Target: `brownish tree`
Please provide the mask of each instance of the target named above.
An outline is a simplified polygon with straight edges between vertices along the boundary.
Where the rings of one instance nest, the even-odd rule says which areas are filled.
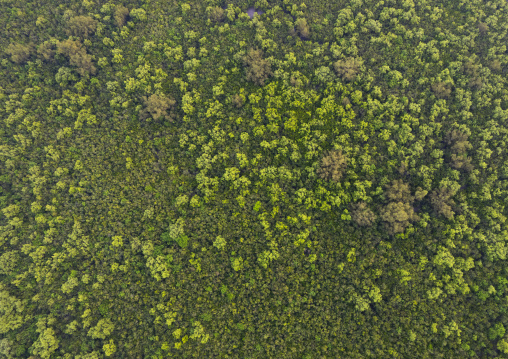
[[[301,37],[305,38],[309,38],[309,27],[305,18],[299,18],[301,19],[297,19],[295,23],[297,31]]]
[[[237,94],[236,94],[232,96],[232,102],[237,108],[241,108],[243,106],[244,98],[241,96]]]
[[[120,5],[115,8],[115,11],[114,18],[118,27],[122,27],[126,24],[127,18],[129,14],[129,9],[121,5]]]
[[[224,21],[225,17],[225,14],[224,9],[218,6],[216,6],[211,9],[209,17],[211,21],[215,22],[217,22],[215,23]]]
[[[434,190],[430,195],[430,200],[433,207],[436,213],[442,215],[448,219],[452,220],[454,217],[454,213],[452,207],[456,203],[450,198],[455,194],[448,188],[439,188],[438,190]]]
[[[446,140],[447,144],[451,146],[451,151],[454,153],[461,154],[472,148],[472,146],[468,140],[468,134],[456,129],[453,129],[448,132],[446,136]]]
[[[302,86],[302,81],[298,78],[293,75],[292,75],[290,79],[290,84],[294,87],[298,87]]]
[[[69,57],[83,50],[83,47],[80,41],[79,41],[68,39],[64,40],[57,43],[57,52],[66,56]]]
[[[318,168],[317,173],[321,178],[327,180],[337,182],[341,179],[345,170],[347,166],[347,158],[342,153],[342,151],[333,150],[327,152],[324,156],[321,161],[320,168]]]
[[[263,58],[263,54],[262,50],[256,49],[250,49],[247,54],[243,59],[246,66],[247,79],[252,81],[258,85],[264,85],[265,80],[271,75],[272,75],[271,66],[269,62]]]
[[[383,207],[381,217],[386,223],[388,232],[391,234],[401,233],[413,222],[419,220],[419,218],[414,211],[412,204],[415,198],[411,193],[409,185],[400,180],[395,180],[389,185],[388,185],[385,193],[386,197],[390,202],[385,206]]]
[[[469,172],[473,169],[473,165],[471,163],[471,159],[467,157],[467,151],[473,147],[468,140],[468,136],[467,134],[456,129],[453,129],[447,133],[445,139],[446,143],[450,146],[450,153],[451,151],[450,162],[451,166],[457,169],[463,169]]]
[[[19,64],[23,63],[27,61],[32,51],[32,47],[31,45],[27,45],[16,43],[10,43],[5,50],[6,53],[11,56],[11,60],[17,64]]]
[[[410,192],[409,185],[405,183],[400,179],[392,181],[392,184],[387,187],[386,196],[390,201],[395,201],[412,202],[414,199]]]
[[[348,81],[352,81],[360,71],[360,68],[363,64],[363,60],[355,58],[349,57],[343,60],[339,60],[334,63],[334,67],[337,74],[339,76],[344,80]]]
[[[96,73],[96,69],[92,61],[92,55],[86,53],[85,49],[75,54],[70,57],[70,64],[76,66],[78,72],[82,77],[89,73],[94,74]]]
[[[387,229],[390,234],[394,234],[401,233],[408,227],[410,223],[419,220],[419,218],[414,211],[411,203],[403,202],[391,202],[386,206],[384,208],[381,217],[387,223]]]
[[[49,41],[45,41],[45,42],[39,45],[37,49],[37,53],[39,57],[46,61],[50,62],[54,60],[55,50],[55,46]]]
[[[438,98],[443,99],[448,98],[451,93],[451,85],[443,82],[439,82],[435,83],[431,86],[432,90]]]
[[[464,63],[463,68],[464,71],[467,75],[472,76],[477,76],[478,74],[479,69],[479,65],[476,64],[470,60],[468,60],[468,61]]]
[[[351,216],[353,220],[356,223],[361,226],[371,226],[375,221],[377,217],[373,211],[369,208],[365,202],[359,202],[352,206]]]
[[[72,35],[81,37],[86,38],[96,30],[97,24],[96,20],[88,16],[76,16],[71,18],[70,18],[67,24],[67,28],[66,30],[68,35]]]
[[[77,71],[83,76],[89,73],[96,74],[96,69],[92,62],[92,56],[86,53],[86,49],[82,46],[81,42],[75,40],[67,39],[68,40],[60,41],[57,45],[57,52],[66,55],[70,60],[70,64],[78,67]]]
[[[153,94],[149,97],[143,97],[143,100],[146,107],[140,114],[140,119],[145,119],[151,117],[156,120],[162,117],[168,120],[173,121],[175,117],[174,109],[176,102],[173,98],[170,98],[163,94]]]
[[[490,65],[491,69],[495,71],[500,71],[502,70],[502,66],[500,61],[497,59],[496,59],[492,61],[491,60]]]
[[[484,34],[488,32],[489,28],[487,24],[485,23],[480,22],[478,25],[478,28],[481,34]]]

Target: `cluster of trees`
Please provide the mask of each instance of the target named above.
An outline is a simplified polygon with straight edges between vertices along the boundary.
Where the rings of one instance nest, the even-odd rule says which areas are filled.
[[[505,36],[507,2],[451,2],[447,4],[365,0],[340,2],[259,1],[254,5],[264,13],[251,19],[245,12],[252,4],[242,1],[224,5],[216,1],[154,2],[131,0],[118,3],[75,1],[58,4],[27,1],[22,7],[8,0],[0,14],[0,190],[0,358],[228,358],[387,358],[504,358],[508,353],[507,272],[508,128]]]

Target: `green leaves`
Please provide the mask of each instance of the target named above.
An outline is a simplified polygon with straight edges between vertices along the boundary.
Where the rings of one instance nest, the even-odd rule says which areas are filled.
[[[223,250],[225,247],[227,243],[225,239],[221,236],[217,236],[214,242],[213,241],[213,246],[220,250]]]
[[[243,258],[241,257],[232,257],[231,259],[231,263],[232,267],[235,271],[239,271],[243,269],[244,263]]]
[[[499,338],[503,338],[503,337],[505,333],[505,329],[502,323],[498,323],[489,329],[489,331],[488,336],[490,340],[494,340],[499,337]]]

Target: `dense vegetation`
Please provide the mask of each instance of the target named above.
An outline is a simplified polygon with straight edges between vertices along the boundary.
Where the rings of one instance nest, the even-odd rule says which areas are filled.
[[[258,0],[256,4],[240,0],[140,0],[26,1],[0,0],[0,274],[0,358],[8,358],[426,358],[508,358],[508,222],[508,94],[507,77],[508,5],[506,1],[360,0]],[[245,12],[252,5],[264,12],[251,18]]]

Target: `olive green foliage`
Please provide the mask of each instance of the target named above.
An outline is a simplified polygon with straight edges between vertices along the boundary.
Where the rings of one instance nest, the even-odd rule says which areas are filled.
[[[189,1],[124,0],[120,1],[2,1],[0,7],[0,326],[0,358],[61,359],[148,358],[280,358],[423,359],[508,358],[508,105],[506,33],[508,21],[508,1],[323,0]],[[260,12],[251,19],[245,11],[252,6]]]

